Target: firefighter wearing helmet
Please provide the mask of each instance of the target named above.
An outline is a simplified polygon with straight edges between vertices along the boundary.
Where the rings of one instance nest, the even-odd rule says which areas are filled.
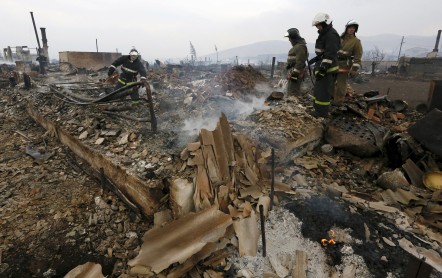
[[[287,70],[287,95],[296,96],[301,96],[301,83],[304,77],[305,69],[306,62],[308,58],[308,52],[305,39],[300,36],[298,29],[294,28],[289,28],[285,36],[289,39],[292,46],[288,53],[287,64],[286,68]]]
[[[114,73],[117,67],[121,66],[121,73],[118,79],[117,85],[115,86],[114,91],[125,86],[137,81],[137,76],[139,73],[141,77],[140,79],[141,81],[146,80],[147,74],[146,68],[144,66],[141,61],[139,53],[135,48],[130,50],[129,55],[123,55],[113,62],[109,68],[108,73],[109,78]],[[130,96],[133,101],[139,99],[139,96],[137,88],[134,88]]]
[[[341,48],[341,44],[339,35],[332,25],[332,21],[329,15],[325,13],[318,13],[314,18],[311,25],[314,26],[318,29],[318,37],[315,44],[315,51],[316,55],[314,69],[314,74],[316,80],[313,91],[314,100],[313,104],[314,110],[311,114],[315,117],[328,117],[330,106],[330,100],[333,93],[333,86],[335,81],[336,73],[338,69],[337,58],[337,51]]]
[[[353,20],[349,20],[345,26],[345,32],[341,36],[341,48],[338,52],[338,61],[339,69],[337,77],[336,86],[334,94],[334,100],[337,105],[341,105],[344,100],[347,93],[347,83],[349,75],[352,78],[356,77],[359,70],[361,66],[361,60],[363,52],[361,41],[356,37],[356,33],[358,30],[359,25],[357,21]]]

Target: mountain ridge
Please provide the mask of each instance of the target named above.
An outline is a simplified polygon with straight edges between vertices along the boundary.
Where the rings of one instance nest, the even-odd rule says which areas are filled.
[[[372,36],[359,36],[365,53],[377,49],[385,54],[385,60],[397,59],[399,54],[399,50],[401,50],[401,56],[424,57],[435,48],[436,36],[420,36],[416,35],[404,36],[392,34],[381,34]],[[241,62],[268,63],[271,58],[275,56],[278,61],[283,61],[287,58],[287,54],[291,46],[288,41],[278,40],[268,40],[248,44],[212,53],[202,56],[202,58],[216,61],[218,53],[218,60],[224,62],[231,62],[237,59]],[[307,42],[307,47],[309,51],[310,57],[314,56],[314,42]],[[404,38],[401,49],[402,36]],[[438,56],[442,56],[440,50]],[[438,48],[440,49],[440,44]]]

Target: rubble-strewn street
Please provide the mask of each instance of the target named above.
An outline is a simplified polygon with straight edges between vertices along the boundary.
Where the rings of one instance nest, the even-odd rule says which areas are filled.
[[[68,65],[51,67],[47,75],[30,75],[30,84],[17,72],[18,85],[12,88],[7,80],[14,68],[3,66],[0,78],[0,142],[0,277],[80,277],[86,273],[94,277],[414,277],[413,271],[429,270],[429,277],[442,277],[442,201],[440,138],[440,113],[437,109],[425,114],[419,113],[403,99],[394,99],[376,85],[376,78],[352,86],[344,106],[333,106],[331,119],[310,117],[312,99],[308,92],[301,97],[283,96],[283,85],[252,66],[235,66],[223,71],[218,68],[159,68],[148,72],[148,87],[139,87],[142,100],[135,102],[129,99],[112,101],[104,96],[114,88],[106,79],[106,71],[80,73]],[[303,85],[307,92],[312,85],[308,78]],[[357,90],[374,84],[373,90]],[[424,133],[429,124],[434,130]],[[154,102],[147,101],[150,92]]]

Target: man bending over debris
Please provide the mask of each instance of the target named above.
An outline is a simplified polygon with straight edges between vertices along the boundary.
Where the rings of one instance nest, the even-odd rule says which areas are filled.
[[[123,55],[113,62],[109,69],[108,74],[109,78],[113,74],[118,66],[121,66],[122,73],[119,77],[118,82],[114,89],[114,91],[125,86],[137,81],[137,75],[140,74],[141,76],[141,81],[145,81],[147,76],[147,72],[144,66],[140,60],[138,51],[134,48],[130,50],[129,55]],[[130,95],[131,99],[136,100],[140,98],[138,92],[135,88]]]

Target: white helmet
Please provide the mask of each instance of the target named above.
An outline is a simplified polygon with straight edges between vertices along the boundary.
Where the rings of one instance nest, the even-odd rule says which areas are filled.
[[[332,20],[331,19],[329,15],[325,13],[317,13],[312,22],[312,26],[315,26],[323,22],[323,23],[327,24],[327,25],[331,23]]]
[[[134,47],[133,49],[131,49],[129,53],[130,59],[131,61],[135,61],[138,57],[139,53],[138,52]]]
[[[345,26],[346,28],[346,29],[350,26],[355,26],[355,32],[359,31],[358,30],[359,25],[357,21],[353,19],[349,21],[348,21]]]

